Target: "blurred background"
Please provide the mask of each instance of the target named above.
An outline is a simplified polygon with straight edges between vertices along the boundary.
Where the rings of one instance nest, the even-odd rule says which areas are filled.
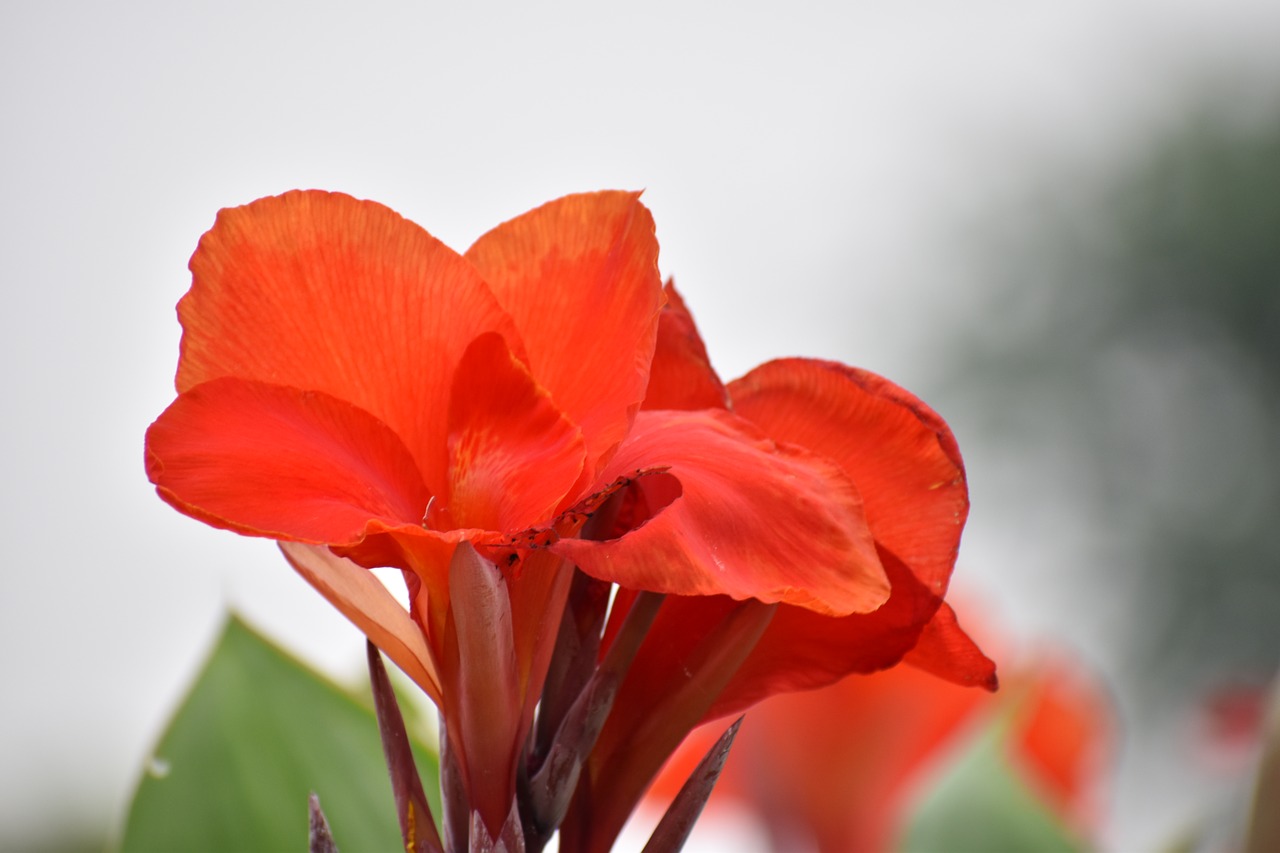
[[[116,831],[147,750],[193,676],[228,606],[339,679],[362,677],[359,637],[287,568],[272,545],[205,528],[159,502],[142,472],[142,432],[171,399],[179,330],[172,308],[189,283],[186,261],[218,209],[299,186],[337,189],[386,203],[460,250],[494,224],[569,191],[641,187],[658,223],[662,272],[675,276],[725,377],[785,353],[838,359],[883,373],[929,400],[952,424],[968,462],[974,507],[953,588],[1015,648],[1067,648],[1105,677],[1120,709],[1122,740],[1109,783],[1103,847],[1150,850],[1171,841],[1235,771],[1199,747],[1216,701],[1266,686],[1280,658],[1280,261],[1280,4],[1243,0],[812,4],[553,3],[9,2],[0,7],[0,251],[5,312],[0,532],[6,545],[0,612],[0,850],[99,848]]]

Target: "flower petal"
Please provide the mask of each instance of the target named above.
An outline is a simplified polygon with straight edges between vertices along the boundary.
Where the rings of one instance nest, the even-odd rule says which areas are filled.
[[[919,642],[905,658],[906,662],[929,673],[962,686],[979,686],[993,692],[998,686],[995,664],[960,627],[955,613],[951,606],[944,602],[921,634]]]
[[[685,409],[728,408],[728,392],[711,365],[703,342],[692,317],[671,279],[664,288],[667,299],[660,316],[656,346],[643,407],[647,409]]]
[[[293,568],[341,612],[439,705],[442,701],[437,664],[421,630],[397,600],[370,571],[335,555],[325,547],[280,541],[279,546]]]
[[[880,548],[880,558],[893,589],[889,600],[875,612],[831,618],[800,607],[781,606],[756,646],[706,716],[706,721],[733,714],[772,694],[823,687],[853,673],[868,674],[895,665],[915,646],[924,627],[935,614],[940,602],[894,554]],[[715,617],[714,609],[700,607],[697,600],[681,600],[672,606],[672,616],[691,626]]]
[[[162,498],[181,511],[207,523],[251,535],[324,544],[352,543],[362,538],[367,524],[375,519],[390,525],[415,524],[430,500],[409,453],[395,433],[370,413],[323,393],[225,377],[202,384],[180,395],[149,429],[146,438],[147,473]]]
[[[479,275],[465,260],[417,226],[383,206],[338,194],[310,191],[289,193],[220,212],[213,228],[203,236],[190,264],[194,282],[178,309],[184,332],[177,382],[180,393],[214,377],[231,376],[320,391],[351,402],[381,419],[400,435],[434,493],[443,493],[448,392],[454,369],[466,346],[482,331],[500,330],[518,350],[515,329]]]
[[[583,430],[591,474],[626,434],[645,391],[662,299],[653,219],[635,193],[614,191],[570,196],[554,201],[497,227],[479,239],[466,253],[515,321],[527,349],[529,370],[550,392],[557,406]]]
[[[654,466],[669,466],[669,474],[680,482],[681,494],[642,526],[617,539],[601,542],[565,538],[552,547],[590,575],[628,587],[682,595],[727,595],[734,598],[789,603],[831,614],[872,611],[886,600],[889,589],[862,516],[860,498],[847,479],[835,466],[796,448],[778,447],[728,412],[710,410],[698,412],[641,412],[634,429],[600,479]]]
[[[581,431],[566,419],[547,394],[512,355],[501,335],[490,333],[477,338],[464,354],[454,379],[449,414],[449,472],[451,480],[446,509],[453,526],[510,532],[550,520],[557,506],[582,473],[585,453]]]
[[[735,412],[750,421],[776,441],[799,445],[838,463],[854,481],[865,502],[867,520],[877,542],[892,550],[938,597],[944,594],[955,560],[968,507],[967,487],[959,450],[945,422],[921,401],[878,375],[834,363],[801,359],[784,359],[763,365],[729,385]]]

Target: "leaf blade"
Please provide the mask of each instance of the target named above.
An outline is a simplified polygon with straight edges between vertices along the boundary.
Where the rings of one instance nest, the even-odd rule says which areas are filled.
[[[227,621],[213,652],[161,738],[132,799],[120,845],[122,851],[217,849],[254,850],[295,849],[305,845],[309,830],[308,797],[313,790],[322,798],[338,849],[398,849],[401,844],[374,712],[335,685],[325,681],[232,615]],[[418,766],[425,772],[435,773],[434,756],[420,746],[415,750]]]

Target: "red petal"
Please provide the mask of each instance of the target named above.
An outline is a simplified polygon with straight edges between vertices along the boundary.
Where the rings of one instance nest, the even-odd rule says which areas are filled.
[[[391,426],[410,450],[434,494],[443,493],[448,392],[456,364],[470,341],[483,331],[496,330],[517,342],[513,324],[470,264],[415,225],[383,206],[342,195],[310,191],[289,193],[220,212],[214,227],[202,239],[191,261],[193,285],[178,307],[184,331],[177,383],[180,392],[213,378],[227,375],[324,392],[357,405]]]
[[[728,393],[709,361],[706,349],[692,317],[674,286],[673,281],[669,280],[664,291],[668,300],[660,316],[656,346],[643,407],[647,409],[681,409],[728,408]]]
[[[682,493],[645,524],[620,538],[604,542],[564,539],[552,547],[592,576],[628,587],[682,595],[728,595],[734,598],[791,603],[823,612],[841,614],[874,610],[886,599],[889,589],[862,517],[859,496],[837,468],[796,448],[780,448],[726,411],[644,412],[637,417],[634,430],[600,478],[605,481],[637,469],[664,465],[680,483]]]
[[[558,407],[584,431],[590,469],[594,470],[626,434],[646,388],[662,298],[652,217],[633,192],[603,192],[562,197],[502,225],[480,238],[465,255],[483,275],[519,329],[527,349],[529,370],[550,393]]]
[[[709,720],[738,712],[771,694],[826,686],[852,673],[870,673],[895,665],[914,647],[923,629],[935,613],[940,601],[891,552],[880,549],[880,559],[893,588],[889,600],[875,612],[832,618],[798,607],[781,606],[759,642],[705,718]],[[696,601],[681,604],[685,611],[680,621],[695,625],[704,618]]]
[[[579,478],[585,461],[582,432],[568,421],[520,362],[514,359],[501,335],[490,333],[477,338],[464,354],[454,379],[449,414],[449,469],[452,487],[446,504],[451,527],[472,528],[509,532],[550,520],[558,503]]]
[[[874,374],[830,362],[789,359],[768,363],[729,385],[735,412],[756,424],[774,440],[800,445],[839,464],[853,480],[865,502],[867,520],[877,542],[891,550],[939,597],[946,591],[969,506],[963,466],[954,438],[940,417],[912,395]]]
[[[360,539],[371,520],[391,525],[417,524],[429,498],[407,449],[393,431],[366,411],[322,393],[229,378],[204,383],[179,396],[146,432],[147,472],[162,498],[183,512],[212,525],[251,535],[324,544],[352,543]]]
[[[990,691],[996,690],[998,686],[995,663],[984,654],[977,645],[960,627],[954,610],[944,602],[921,634],[919,642],[905,658],[906,662],[936,676],[963,686],[980,686]]]

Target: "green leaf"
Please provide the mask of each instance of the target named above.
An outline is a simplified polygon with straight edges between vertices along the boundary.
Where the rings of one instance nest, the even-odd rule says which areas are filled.
[[[957,759],[925,793],[911,817],[899,849],[911,851],[948,851],[976,853],[1078,851],[1087,849],[1087,845],[1073,835],[1019,775],[1007,758],[1008,722],[1006,718],[992,723]]]
[[[131,805],[121,847],[125,851],[269,851],[306,849],[308,833],[308,794],[317,792],[339,851],[396,850],[403,847],[374,711],[261,637],[236,617],[231,615],[207,664],[150,758]],[[433,753],[415,742],[414,753],[426,790],[436,793],[438,768]],[[440,814],[438,796],[432,796],[432,807]]]

